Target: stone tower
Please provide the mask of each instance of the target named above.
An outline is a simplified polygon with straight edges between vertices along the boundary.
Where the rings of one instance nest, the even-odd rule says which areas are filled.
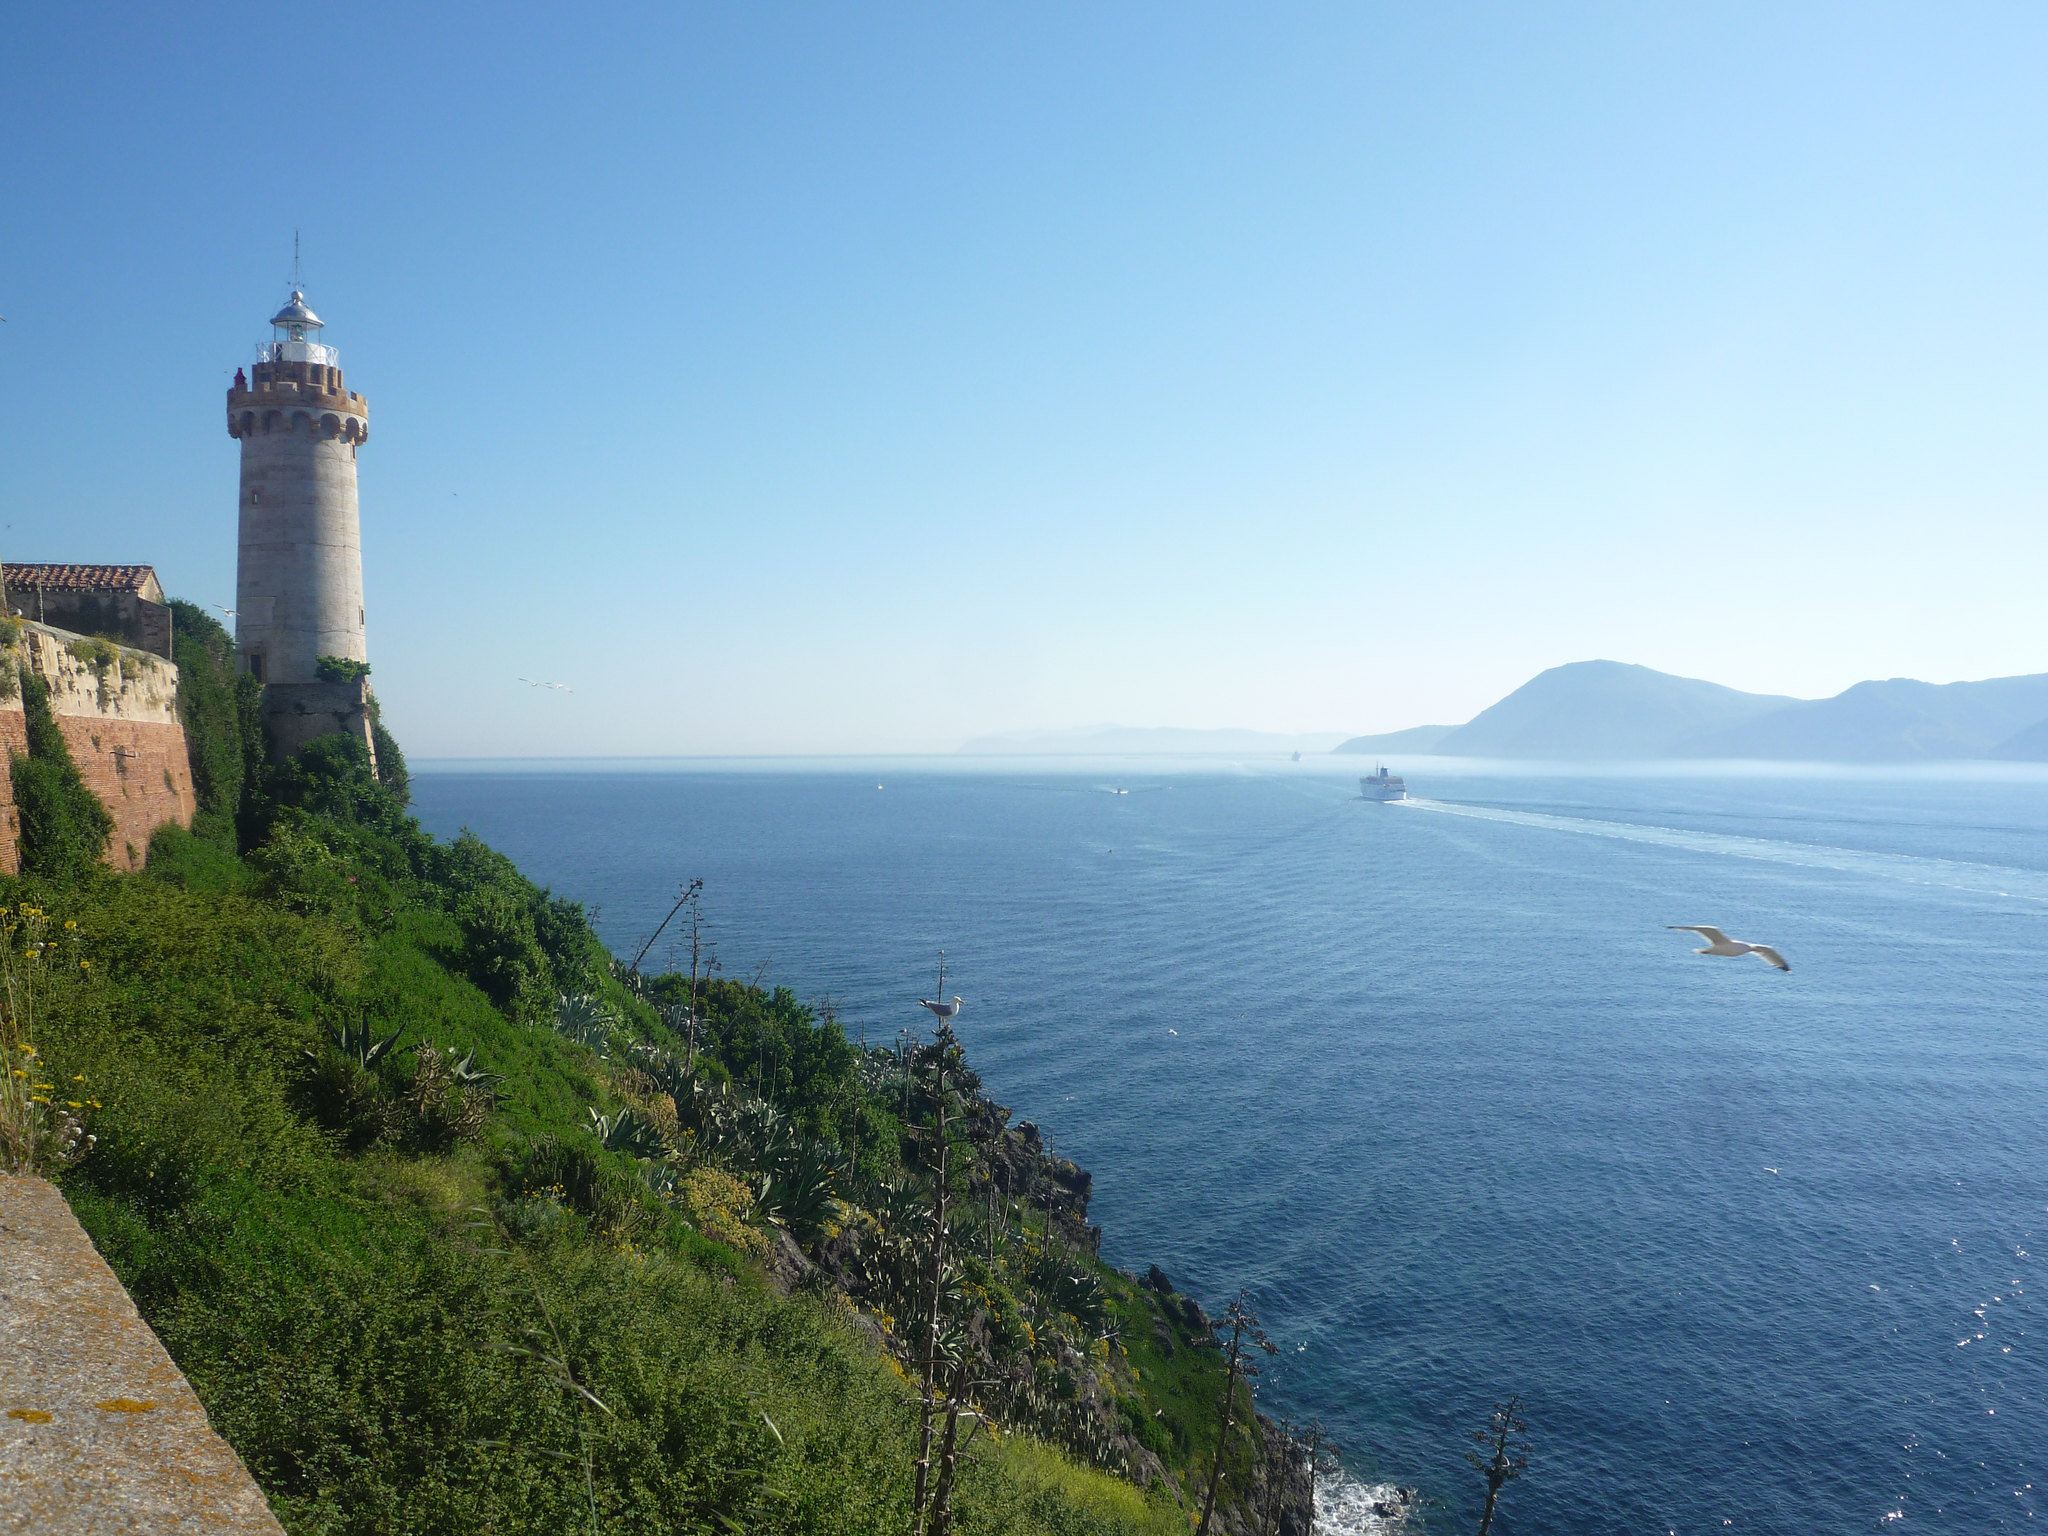
[[[264,710],[277,752],[285,757],[316,737],[342,730],[373,744],[367,680],[321,658],[367,664],[356,467],[357,450],[367,439],[367,405],[362,395],[345,391],[337,350],[318,339],[324,325],[297,290],[271,321],[275,333],[246,380],[239,370],[227,401],[229,435],[241,443],[236,639],[241,665],[264,685]]]

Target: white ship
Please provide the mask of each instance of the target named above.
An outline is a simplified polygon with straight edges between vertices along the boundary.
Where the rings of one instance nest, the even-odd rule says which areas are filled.
[[[1404,778],[1390,775],[1384,765],[1379,765],[1374,775],[1360,778],[1362,798],[1370,801],[1381,802],[1401,801],[1407,798]]]

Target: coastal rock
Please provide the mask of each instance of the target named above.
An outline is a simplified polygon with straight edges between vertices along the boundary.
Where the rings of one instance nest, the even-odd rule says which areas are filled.
[[[1154,1340],[1162,1355],[1170,1360],[1175,1351],[1172,1329],[1164,1318],[1155,1315],[1153,1319],[1153,1334]]]
[[[778,1294],[787,1296],[818,1270],[789,1233],[779,1226],[770,1224],[767,1229],[770,1236],[770,1249],[765,1261],[770,1284]]]

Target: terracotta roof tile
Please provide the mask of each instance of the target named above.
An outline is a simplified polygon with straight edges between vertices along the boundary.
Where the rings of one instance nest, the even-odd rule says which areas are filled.
[[[4,567],[4,579],[9,587],[40,587],[46,590],[115,590],[146,594],[152,589],[159,590],[153,568],[146,565],[25,564],[7,563]]]

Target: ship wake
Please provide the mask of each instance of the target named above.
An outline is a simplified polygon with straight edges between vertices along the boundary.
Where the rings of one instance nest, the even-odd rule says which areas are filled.
[[[2048,874],[2006,866],[1861,850],[1839,847],[1412,798],[1394,803],[1414,810],[1754,860],[1855,874],[2029,902],[2048,903]]]

